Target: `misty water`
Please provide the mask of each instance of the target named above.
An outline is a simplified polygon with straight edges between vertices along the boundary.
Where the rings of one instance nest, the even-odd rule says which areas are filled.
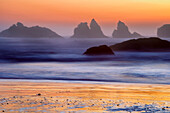
[[[60,80],[68,82],[76,82],[76,81],[84,83],[89,82],[100,82],[104,83],[111,82],[139,83],[169,84],[170,84],[170,52],[115,52],[115,56],[87,56],[83,55],[87,48],[94,46],[103,45],[103,44],[110,45],[124,41],[129,39],[115,39],[111,38],[103,39],[68,39],[46,38],[9,38],[1,37],[0,44],[0,79],[13,79],[44,80]]]

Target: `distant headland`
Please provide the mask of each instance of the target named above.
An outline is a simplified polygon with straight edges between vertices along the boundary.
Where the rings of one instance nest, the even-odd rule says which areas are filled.
[[[18,22],[18,23],[13,25],[7,29],[1,32],[0,31],[0,36],[3,37],[55,37],[60,38],[63,37],[59,35],[53,31],[47,28],[43,27],[35,26],[31,27],[27,27],[22,24],[23,23]]]

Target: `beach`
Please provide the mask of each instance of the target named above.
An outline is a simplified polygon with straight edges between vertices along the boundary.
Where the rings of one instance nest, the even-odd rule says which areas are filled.
[[[109,83],[105,84],[95,83],[72,83],[56,82],[52,82],[28,81],[4,81],[6,80],[0,82],[0,112],[20,113],[21,112],[46,112],[50,113],[57,112],[94,112],[113,112],[124,113],[131,112],[136,113],[155,112],[162,113],[162,112],[166,113],[170,112],[170,85],[150,84],[143,84],[121,83]]]

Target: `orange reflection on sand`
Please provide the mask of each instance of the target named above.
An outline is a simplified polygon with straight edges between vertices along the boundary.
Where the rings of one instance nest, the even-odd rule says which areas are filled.
[[[86,112],[102,112],[107,110],[108,106],[116,105],[116,108],[122,108],[127,106],[140,105],[150,104],[154,105],[155,103],[158,107],[165,106],[170,106],[170,85],[160,85],[138,84],[128,84],[118,83],[105,85],[97,84],[88,84],[66,83],[57,83],[51,82],[47,83],[41,82],[42,83],[34,82],[0,82],[0,102],[1,106],[0,110],[5,109],[6,112],[10,111],[19,112],[32,112],[44,110],[49,112],[60,111],[73,111],[86,110]],[[40,96],[36,95],[40,93]],[[82,106],[84,107],[77,107]],[[165,108],[168,109],[170,108]]]

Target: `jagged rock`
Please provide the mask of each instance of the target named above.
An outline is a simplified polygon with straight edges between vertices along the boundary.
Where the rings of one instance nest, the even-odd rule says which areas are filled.
[[[125,24],[126,23],[124,23],[120,21],[119,21],[117,25],[117,30],[114,30],[112,36],[114,38],[131,38],[144,37],[142,36],[138,33],[134,32],[133,34],[131,33],[130,32],[128,28]]]
[[[100,38],[106,38],[108,37],[104,35],[102,31],[100,26],[98,24],[94,19],[92,19],[90,25],[90,27],[91,37]]]
[[[87,51],[83,54],[86,55],[114,55],[114,53],[111,48],[106,45],[102,45],[97,47],[92,47],[86,50]]]
[[[162,26],[163,27],[158,28],[157,33],[158,37],[161,37],[170,38],[170,24],[166,24]]]
[[[147,52],[152,51],[152,52],[157,51],[170,51],[170,42],[165,40],[163,40],[159,38],[155,37],[150,37],[152,38],[144,38],[134,39],[122,42],[123,43],[119,43],[111,46],[109,47],[112,48],[113,51],[140,51],[138,52],[143,51],[149,51]]]
[[[123,22],[119,21],[117,26],[117,30],[114,30],[113,35],[113,37],[123,38],[124,37],[130,38],[131,37],[131,33],[130,33],[128,28]]]
[[[72,38],[106,38],[108,37],[104,35],[102,31],[100,26],[98,24],[94,19],[92,19],[90,25],[90,27],[89,27],[87,22],[81,23],[74,29],[74,36],[73,34]]]
[[[74,34],[72,37],[79,38],[85,38],[89,37],[90,33],[90,30],[87,24],[87,22],[83,22],[85,23],[80,23],[76,29],[75,27]]]
[[[20,27],[24,27],[24,25],[22,23],[18,22],[17,21],[17,26]]]
[[[5,30],[0,33],[0,36],[3,37],[57,37],[61,38],[62,37],[51,30],[47,28],[43,27],[35,26],[31,27],[27,27],[22,24],[23,23],[18,22],[15,26],[15,24],[10,27],[10,28]]]

